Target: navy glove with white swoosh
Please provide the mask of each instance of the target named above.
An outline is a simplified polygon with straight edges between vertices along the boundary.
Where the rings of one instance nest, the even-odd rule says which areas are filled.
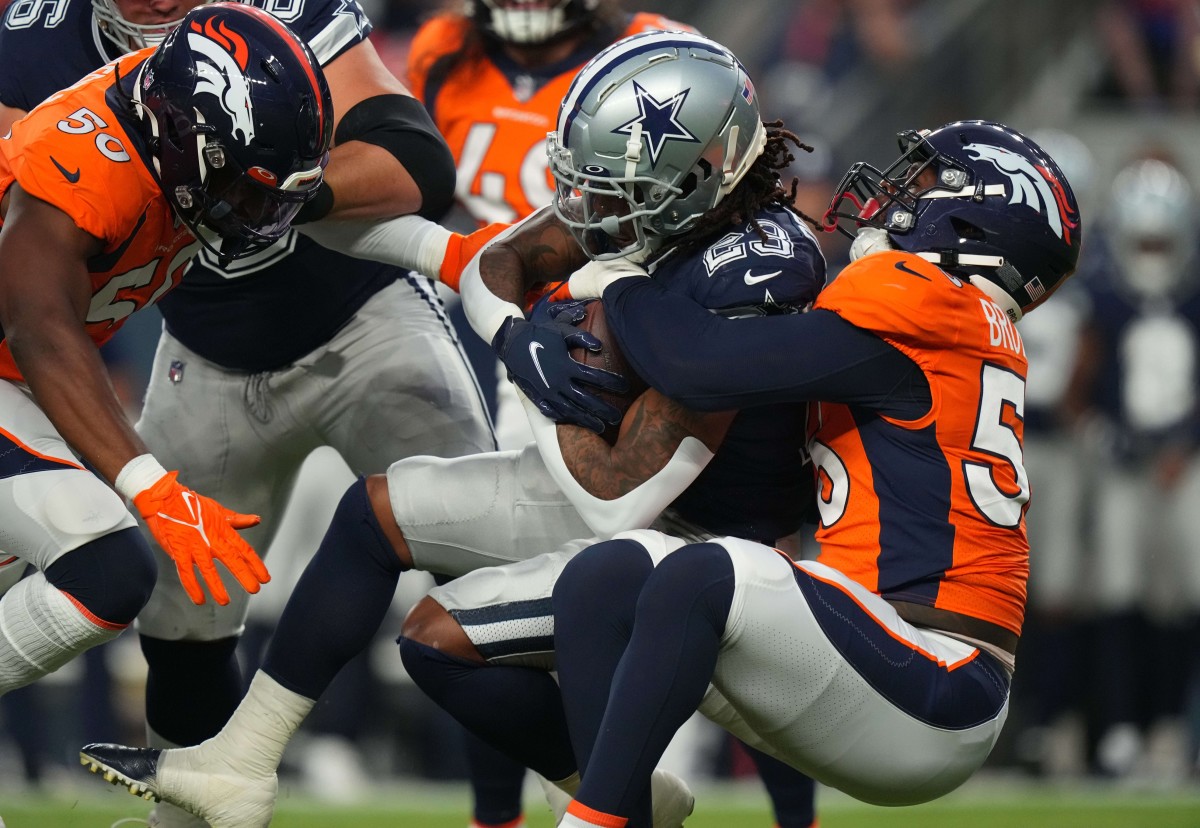
[[[598,433],[607,425],[619,422],[622,414],[616,407],[588,392],[587,386],[617,393],[627,391],[627,380],[615,374],[577,362],[568,354],[571,347],[581,347],[598,352],[603,345],[593,335],[570,324],[571,314],[564,314],[565,319],[534,322],[510,317],[495,334],[491,344],[508,371],[508,376],[545,416],[555,421],[580,425]]]

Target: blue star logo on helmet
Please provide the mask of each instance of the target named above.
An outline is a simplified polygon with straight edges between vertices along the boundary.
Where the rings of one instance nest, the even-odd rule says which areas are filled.
[[[646,142],[652,167],[656,164],[664,144],[669,140],[677,140],[692,143],[699,143],[699,139],[678,120],[679,112],[690,91],[690,87],[681,91],[664,101],[660,101],[635,81],[634,86],[639,115],[612,131],[615,133],[633,135],[635,125],[640,125],[642,136]]]

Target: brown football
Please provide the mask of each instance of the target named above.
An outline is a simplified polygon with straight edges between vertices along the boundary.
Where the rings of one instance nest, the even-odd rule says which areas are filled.
[[[621,395],[588,387],[589,391],[619,409],[623,415],[637,398],[649,387],[635,372],[623,355],[614,335],[607,326],[602,301],[595,300],[585,304],[586,316],[576,327],[586,330],[603,343],[602,351],[595,352],[579,347],[570,349],[570,356],[580,363],[612,372],[626,378],[629,383],[629,390]],[[619,431],[619,423],[607,427],[601,435],[609,444],[615,444]]]

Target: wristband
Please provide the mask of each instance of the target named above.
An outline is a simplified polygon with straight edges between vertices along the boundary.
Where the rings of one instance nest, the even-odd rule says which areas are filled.
[[[323,180],[319,186],[315,195],[308,201],[304,203],[292,221],[293,226],[321,220],[330,213],[334,205],[334,194],[328,182]]]
[[[152,454],[146,453],[138,456],[128,461],[118,474],[114,482],[114,487],[124,497],[131,500],[163,478],[168,472],[155,458]]]

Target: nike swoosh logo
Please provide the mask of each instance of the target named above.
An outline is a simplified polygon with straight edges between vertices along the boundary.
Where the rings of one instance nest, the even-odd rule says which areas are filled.
[[[78,182],[80,178],[81,172],[78,167],[73,173],[64,168],[53,156],[50,156],[50,160],[62,174],[69,183],[74,184]]]
[[[211,545],[204,527],[203,519],[198,507],[198,500],[193,493],[185,491],[181,493],[182,498],[195,523],[189,523],[176,517],[166,514],[160,511],[157,517],[191,528],[196,529],[206,545]]]
[[[926,281],[932,281],[931,279],[911,269],[903,262],[896,262],[894,266],[896,269],[919,278]]]
[[[531,358],[538,373],[546,388],[550,388],[550,384],[547,379],[538,358],[538,351],[545,347],[540,342],[532,342],[529,346],[529,351]]]
[[[780,270],[770,273],[756,276],[753,275],[751,270],[747,270],[744,279],[746,285],[752,286],[774,278],[781,275],[782,271]]]

